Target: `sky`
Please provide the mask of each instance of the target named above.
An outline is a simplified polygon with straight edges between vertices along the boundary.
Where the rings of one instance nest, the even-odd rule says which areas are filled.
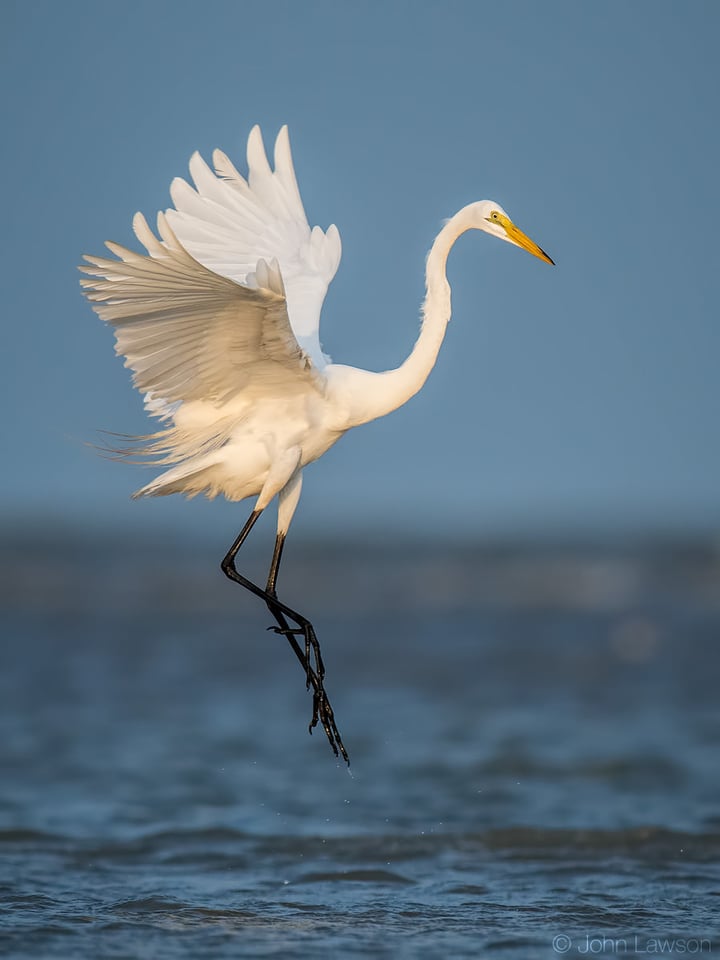
[[[454,315],[438,363],[423,391],[399,412],[352,432],[307,471],[295,528],[309,535],[349,535],[360,531],[487,536],[720,532],[718,245],[720,151],[718,125],[720,6],[714,0],[610,2],[395,2],[188,0],[113,3],[6,0],[0,6],[0,56],[4,184],[2,246],[5,346],[0,525],[47,524],[229,532],[241,526],[250,505],[165,498],[131,503],[128,495],[153,475],[145,469],[107,462],[88,446],[101,430],[143,434],[151,427],[106,328],[80,296],[76,267],[83,253],[101,254],[106,238],[132,246],[131,217],[167,207],[171,178],[186,175],[191,152],[223,148],[242,170],[247,133],[258,122],[270,144],[282,123],[289,123],[297,176],[310,223],[337,224],[343,240],[343,260],[325,303],[321,333],[325,350],[337,361],[380,370],[400,363],[417,337],[425,255],[443,220],[472,200],[493,198],[556,260],[554,268],[481,234],[465,235],[450,255]]]

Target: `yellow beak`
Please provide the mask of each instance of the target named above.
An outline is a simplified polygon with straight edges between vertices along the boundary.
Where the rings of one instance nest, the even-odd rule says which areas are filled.
[[[506,217],[501,217],[500,220],[510,241],[547,263],[554,265],[554,261],[532,240],[513,223]]]

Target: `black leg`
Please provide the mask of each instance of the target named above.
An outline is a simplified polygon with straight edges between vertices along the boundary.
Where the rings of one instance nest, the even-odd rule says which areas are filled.
[[[309,732],[320,722],[336,756],[340,754],[349,765],[349,758],[335,723],[333,711],[323,685],[324,670],[318,644],[312,626],[308,620],[278,600],[275,591],[275,586],[285,537],[277,537],[266,590],[264,590],[240,574],[235,567],[235,557],[262,511],[254,510],[221,563],[221,569],[227,577],[263,599],[278,624],[276,631],[286,637],[306,673],[307,683],[313,688],[313,713]],[[314,670],[310,662],[310,647],[315,651],[318,672]],[[296,640],[296,634],[303,634],[305,638],[305,653]],[[299,628],[290,628],[287,618],[297,623]]]
[[[320,679],[324,679],[325,670],[319,644],[312,624],[308,620],[298,621],[301,625],[298,629],[288,628],[285,622],[285,627],[277,617],[278,627],[274,628],[275,632],[287,635],[289,629],[292,634],[305,636],[305,656],[308,666],[311,662],[311,647],[314,654],[317,673]],[[286,534],[278,532],[276,539],[265,592],[277,600],[276,585]],[[274,616],[277,608],[274,603],[268,603],[268,608]],[[309,674],[306,683],[309,690],[311,683]],[[293,620],[298,618],[293,614]]]
[[[276,537],[275,545],[266,587],[266,591],[274,597],[276,596],[276,583],[286,535],[282,533],[278,533]]]
[[[324,677],[324,667],[319,646],[312,623],[306,618],[277,599],[274,588],[285,538],[277,538],[268,580],[271,590],[261,588],[237,572],[234,561],[238,552],[262,511],[254,510],[222,562],[221,567],[226,576],[264,599],[274,617],[279,611],[298,625],[294,628],[279,625],[275,630],[284,635],[303,635],[305,639],[305,658],[307,665],[307,681],[308,689],[311,684],[310,648],[315,652],[317,674],[321,682]]]

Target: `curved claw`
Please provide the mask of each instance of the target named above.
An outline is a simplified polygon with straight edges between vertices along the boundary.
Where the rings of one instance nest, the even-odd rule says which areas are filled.
[[[308,732],[312,734],[313,729],[320,721],[325,732],[331,747],[336,757],[341,755],[349,767],[350,763],[348,755],[334,720],[333,712],[323,688],[315,691],[313,698],[313,713]]]
[[[321,724],[335,756],[343,758],[346,763],[350,765],[349,757],[334,719],[334,713],[328,699],[322,683],[324,676],[324,666],[313,628],[309,624],[309,630],[298,628],[282,627],[273,625],[266,629],[283,636],[293,637],[302,634],[306,637],[305,652],[306,676],[307,687],[313,686],[313,712],[308,728],[310,735],[317,725]],[[309,652],[311,648],[315,651],[317,673],[312,668]]]

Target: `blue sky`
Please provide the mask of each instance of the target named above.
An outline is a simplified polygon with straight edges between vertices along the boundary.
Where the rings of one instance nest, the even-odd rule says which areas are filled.
[[[401,362],[416,337],[425,255],[443,219],[474,199],[495,198],[558,262],[555,269],[481,235],[465,236],[450,257],[454,317],[436,369],[421,394],[394,415],[350,434],[307,473],[296,525],[300,530],[337,533],[374,528],[478,534],[720,529],[718,246],[720,152],[717,118],[720,5],[713,2],[413,2],[185,2],[6,2],[0,8],[4,183],[2,259],[6,330],[1,521],[28,518],[201,530],[239,527],[246,505],[127,500],[151,473],[104,461],[84,445],[100,429],[147,432],[141,403],[112,347],[112,336],[80,297],[75,268],[83,252],[101,253],[105,238],[132,244],[131,214],[166,207],[171,178],[185,174],[191,152],[220,146],[243,166],[246,134],[257,121],[270,142],[282,122],[289,124],[299,182],[310,222],[340,227],[345,255],[324,307],[324,347],[336,360],[380,370]]]

